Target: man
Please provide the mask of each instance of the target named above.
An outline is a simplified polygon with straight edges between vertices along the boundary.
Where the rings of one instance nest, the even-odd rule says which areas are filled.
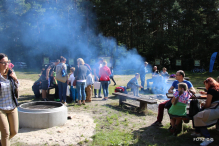
[[[138,74],[140,73],[136,73],[134,78],[133,78],[128,82],[127,86],[129,89],[130,87],[133,92],[134,96],[140,97],[139,94],[139,89],[137,88],[144,88],[138,84],[138,79],[140,75]]]
[[[60,62],[59,58],[58,60],[57,58],[56,62],[53,62],[51,63],[46,66],[45,71],[44,69],[41,76],[42,86],[42,101],[47,101],[46,96],[46,92],[49,86],[49,80],[48,82],[49,78],[50,74],[51,76],[52,71],[55,71],[55,68]]]
[[[144,65],[143,65],[140,70],[140,74],[141,86],[144,88],[141,88],[141,91],[145,90],[144,89],[145,80],[145,76],[148,71],[146,67],[147,67],[148,63],[149,62],[144,62]]]
[[[99,71],[102,66],[103,60],[103,58],[99,58],[98,63],[95,65],[93,71],[94,69],[94,81],[98,81],[99,82],[100,75],[99,77]],[[97,96],[97,89],[94,89],[95,98],[101,98],[103,97],[99,94],[101,94],[101,85],[98,93],[98,97]]]
[[[153,82],[154,85],[156,83],[158,78],[159,78],[159,71],[157,70],[157,66],[154,66],[153,69],[152,78],[151,79],[147,79],[147,90],[149,90],[149,86],[150,88],[149,83],[149,82]]]
[[[175,89],[177,90],[178,88],[178,84],[182,82],[187,84],[189,90],[195,94],[196,92],[191,82],[186,80],[184,80],[185,74],[183,70],[180,70],[176,72],[176,79],[172,84],[172,85],[168,91],[168,93],[173,93],[174,88]],[[152,126],[163,126],[161,122],[162,122],[163,116],[165,105],[168,101],[171,101],[169,100],[168,100],[164,102],[159,104],[158,108],[158,112],[157,121],[152,124]]]

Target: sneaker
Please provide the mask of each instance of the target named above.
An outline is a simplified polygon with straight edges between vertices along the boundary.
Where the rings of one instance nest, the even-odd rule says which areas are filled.
[[[60,102],[60,99],[56,99],[57,102]]]
[[[157,126],[162,127],[163,126],[161,122],[155,121],[157,122],[155,122],[150,126]]]
[[[105,98],[101,99],[104,100],[108,100],[108,97],[107,99]]]
[[[213,142],[214,140],[210,138],[205,138],[205,140],[199,145],[202,146],[206,146]]]
[[[94,97],[94,98],[98,98],[96,94]]]
[[[49,101],[45,98],[42,98],[41,102],[42,101]]]
[[[200,137],[202,135],[199,133],[194,132],[190,134],[192,135],[190,136]]]
[[[66,106],[69,105],[65,102],[62,103]]]
[[[114,83],[114,87],[116,84],[117,83]]]
[[[99,97],[98,95],[98,98],[102,98],[101,94]]]

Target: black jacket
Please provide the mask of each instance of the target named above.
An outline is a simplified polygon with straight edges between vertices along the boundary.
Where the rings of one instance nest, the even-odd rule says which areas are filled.
[[[13,78],[9,75],[13,72],[9,69],[7,76],[7,77],[10,81],[12,84],[12,98],[15,103],[16,106],[18,106],[17,97],[18,99],[18,90],[17,85],[16,85],[14,80],[13,79]]]

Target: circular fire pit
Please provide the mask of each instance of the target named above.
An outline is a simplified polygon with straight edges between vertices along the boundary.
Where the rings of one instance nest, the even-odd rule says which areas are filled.
[[[19,122],[19,126],[21,127],[28,128],[49,128],[55,126],[60,126],[65,124],[67,120],[67,107],[61,103],[57,102],[52,102],[46,101],[48,102],[41,101],[37,101],[39,102],[33,102],[22,104],[18,107]]]

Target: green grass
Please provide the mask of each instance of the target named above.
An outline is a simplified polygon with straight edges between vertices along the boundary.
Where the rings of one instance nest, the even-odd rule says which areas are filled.
[[[146,114],[140,113],[142,114],[129,110],[120,108],[118,104],[118,98],[111,98],[116,101],[106,105],[97,104],[82,106],[77,105],[68,107],[69,111],[79,112],[81,111],[85,111],[89,114],[90,113],[96,113],[93,117],[94,121],[96,124],[95,134],[92,141],[85,140],[78,143],[80,145],[93,145],[97,146],[120,145],[159,146],[170,146],[168,145],[179,146],[186,145],[190,146],[195,145],[199,145],[200,142],[196,142],[192,141],[193,138],[191,137],[189,132],[193,127],[184,124],[184,134],[180,133],[178,137],[174,137],[168,133],[169,124],[167,124],[161,128],[149,126],[146,121],[152,118],[156,119],[156,113],[150,110],[146,110]],[[186,77],[190,77],[190,80],[196,89],[198,87],[204,86],[203,81],[208,77],[213,77],[215,80],[219,74],[219,72],[207,73],[192,73],[186,70]],[[114,78],[117,83],[117,86],[112,86],[113,82],[109,87],[110,95],[114,92],[115,87],[120,86],[125,86],[130,79],[134,77],[134,73],[133,75],[115,76]],[[21,71],[15,71],[19,79],[26,79],[34,81],[38,79],[38,72],[33,72],[26,70]],[[215,141],[213,145],[217,145],[219,141],[215,138],[218,137],[218,131],[214,130],[209,130]],[[146,75],[146,79],[151,78],[151,74]],[[175,73],[177,71],[167,71],[171,74]],[[24,145],[21,143],[16,143],[15,145]]]

